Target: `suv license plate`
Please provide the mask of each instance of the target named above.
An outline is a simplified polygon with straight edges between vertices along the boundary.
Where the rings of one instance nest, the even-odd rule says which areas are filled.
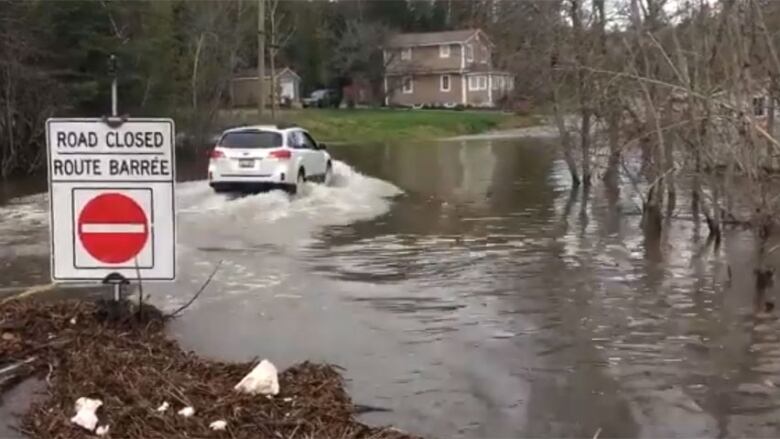
[[[239,167],[244,168],[250,168],[254,167],[254,159],[239,159]]]

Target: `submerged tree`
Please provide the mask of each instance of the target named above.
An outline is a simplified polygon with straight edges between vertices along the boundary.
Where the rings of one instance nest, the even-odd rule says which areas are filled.
[[[557,3],[559,13],[554,32],[549,33],[552,109],[560,131],[563,155],[572,175],[573,185],[588,184],[591,165],[605,169],[603,180],[614,186],[624,177],[642,201],[643,226],[646,233],[657,236],[663,233],[663,224],[675,214],[679,176],[691,180],[693,219],[703,216],[710,231],[711,242],[719,244],[724,226],[749,226],[756,236],[756,303],[760,309],[773,272],[767,264],[768,248],[780,210],[780,198],[773,181],[780,144],[777,139],[775,115],[780,74],[776,30],[780,22],[780,4],[758,0],[672,3],[661,0],[628,0],[614,3],[620,20],[608,26],[603,1],[565,0]],[[566,116],[577,122],[567,124]]]

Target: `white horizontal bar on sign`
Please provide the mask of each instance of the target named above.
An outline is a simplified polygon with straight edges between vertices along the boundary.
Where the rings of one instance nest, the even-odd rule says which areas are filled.
[[[113,223],[86,223],[81,225],[81,233],[145,233],[146,229],[144,224],[130,223],[125,224]]]

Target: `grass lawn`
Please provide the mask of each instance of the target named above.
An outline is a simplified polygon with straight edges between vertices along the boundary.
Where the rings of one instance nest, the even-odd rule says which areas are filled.
[[[520,116],[508,113],[489,111],[412,110],[398,109],[303,109],[301,110],[281,110],[277,118],[278,121],[295,123],[310,131],[316,138],[328,142],[366,142],[370,143],[403,140],[417,141],[430,140],[466,134],[474,134],[496,129],[514,128],[539,124],[539,120],[532,116]],[[227,110],[222,113],[223,124],[228,125],[253,124],[258,122],[254,110]]]

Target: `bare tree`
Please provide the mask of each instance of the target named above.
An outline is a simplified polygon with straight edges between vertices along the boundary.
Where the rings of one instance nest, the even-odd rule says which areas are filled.
[[[61,96],[60,89],[45,71],[38,67],[37,63],[49,54],[39,45],[30,31],[31,27],[27,20],[29,16],[27,9],[29,5],[7,1],[0,1],[0,178],[5,178],[15,172],[29,172],[40,167],[44,157],[43,148],[34,146],[42,144],[46,119],[53,114],[57,98]]]
[[[184,116],[186,125],[190,127],[196,144],[202,144],[215,123],[218,111],[224,101],[229,98],[229,91],[236,59],[237,46],[241,42],[235,37],[233,22],[235,8],[242,8],[242,2],[202,1],[186,3],[188,21],[192,24],[186,31],[191,67],[191,74],[189,79],[190,109]]]
[[[290,16],[279,8],[280,0],[270,0],[268,8],[269,36],[269,57],[271,72],[271,82],[272,118],[276,118],[280,97],[280,93],[277,82],[278,73],[276,67],[277,56],[280,50],[286,46],[295,32],[296,27]],[[264,78],[259,79],[264,81]]]
[[[357,19],[346,21],[343,31],[338,34],[332,33],[330,38],[333,42],[333,57],[331,61],[332,67],[337,75],[354,79],[359,78],[367,80],[372,86],[376,95],[384,94],[385,98],[401,86],[401,81],[392,79],[388,80],[386,90],[383,83],[386,73],[392,72],[394,63],[398,58],[398,51],[386,46],[392,31],[386,26],[380,23],[370,22]],[[381,94],[375,92],[383,90]]]

